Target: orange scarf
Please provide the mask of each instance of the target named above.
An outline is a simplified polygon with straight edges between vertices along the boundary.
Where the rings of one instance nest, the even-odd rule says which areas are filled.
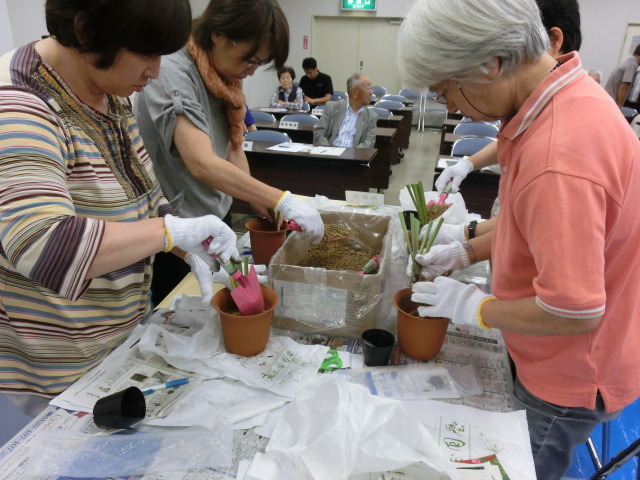
[[[215,70],[210,54],[197,46],[192,36],[187,43],[187,50],[196,63],[200,75],[208,91],[215,97],[223,99],[227,118],[228,130],[232,150],[236,150],[241,149],[245,131],[244,121],[246,109],[246,98],[242,90],[242,81],[228,82],[222,79]]]

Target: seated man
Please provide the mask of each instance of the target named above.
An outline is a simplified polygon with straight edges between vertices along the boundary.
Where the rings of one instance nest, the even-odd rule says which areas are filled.
[[[348,101],[332,101],[327,103],[324,110],[319,123],[315,127],[313,137],[314,145],[325,146],[367,148],[373,148],[376,140],[376,132],[377,114],[372,110],[368,108],[372,91],[372,84],[369,78],[363,75],[355,74],[347,80]]]
[[[319,72],[316,59],[312,57],[308,57],[303,60],[302,65],[305,74],[300,80],[299,86],[303,92],[303,97],[304,101],[308,102],[311,107],[315,106],[324,105],[330,100],[331,96],[334,92],[331,78],[329,75]]]

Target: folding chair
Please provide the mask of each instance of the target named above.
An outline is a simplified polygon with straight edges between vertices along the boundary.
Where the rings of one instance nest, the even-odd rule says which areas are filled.
[[[457,134],[478,136],[489,137],[497,137],[499,130],[497,126],[487,122],[483,122],[461,122],[454,128],[453,133]]]
[[[267,123],[271,123],[276,121],[276,119],[274,115],[270,113],[267,112],[250,110],[251,113],[253,117],[256,122]]]
[[[348,100],[348,94],[344,92],[338,91],[334,91],[334,92],[331,96],[331,101],[339,101]]]
[[[377,97],[381,97],[387,94],[387,90],[385,87],[381,86],[373,86],[372,88],[373,94]]]
[[[271,142],[274,144],[286,143],[290,143],[291,141],[290,137],[286,133],[273,130],[269,130],[261,129],[263,130],[249,131],[244,138],[248,141],[258,141]]]
[[[287,114],[282,117],[280,121],[286,121],[297,122],[300,124],[306,124],[315,125],[319,122],[319,118],[314,115],[306,114]]]
[[[496,138],[488,137],[462,137],[455,141],[452,147],[451,156],[469,156],[476,153],[490,143],[497,140]]]
[[[382,101],[394,101],[403,103],[406,102],[406,97],[402,96],[404,95],[399,95],[387,94],[382,97]]]
[[[377,107],[368,107],[377,114],[379,118],[383,118],[384,119],[388,118],[392,116],[392,112],[386,109]]]
[[[602,459],[599,455],[591,437],[587,440],[586,445],[595,467],[597,471],[591,476],[589,480],[601,480],[606,478],[612,474],[634,457],[638,457],[638,463],[636,469],[636,480],[640,480],[640,438],[637,439],[627,447],[609,460],[610,431],[611,425],[609,421],[602,423]],[[603,461],[607,464],[602,465]]]

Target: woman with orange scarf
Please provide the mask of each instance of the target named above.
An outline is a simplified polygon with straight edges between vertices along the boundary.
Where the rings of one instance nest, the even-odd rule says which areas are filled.
[[[257,67],[271,63],[278,69],[284,65],[289,51],[289,28],[285,15],[275,0],[211,0],[202,15],[194,21],[191,38],[185,48],[163,58],[159,77],[137,95],[134,105],[143,140],[154,162],[154,169],[167,198],[180,215],[190,217],[213,213],[221,219],[227,215],[233,197],[248,201],[258,214],[267,217],[269,207],[301,225],[302,235],[319,242],[323,234],[323,223],[317,211],[285,192],[258,181],[250,175],[247,159],[242,149],[246,103],[241,80],[255,73]],[[172,269],[165,267],[156,268],[155,278]],[[161,295],[158,287],[153,290]]]

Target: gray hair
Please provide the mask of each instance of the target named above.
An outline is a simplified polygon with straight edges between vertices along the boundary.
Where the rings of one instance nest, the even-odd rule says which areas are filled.
[[[594,75],[598,77],[600,79],[602,79],[602,71],[593,69],[589,69],[587,72],[588,75]]]
[[[351,91],[351,90],[355,88],[359,88],[362,84],[362,74],[352,74],[347,80],[347,93]]]
[[[500,63],[500,75],[512,75],[523,63],[535,60],[544,54],[549,45],[549,38],[542,24],[538,7],[534,0],[417,0],[402,23],[398,37],[398,66],[400,75],[407,87],[422,90],[446,80],[451,79],[462,81],[477,80],[480,74],[488,73],[498,59]]]

